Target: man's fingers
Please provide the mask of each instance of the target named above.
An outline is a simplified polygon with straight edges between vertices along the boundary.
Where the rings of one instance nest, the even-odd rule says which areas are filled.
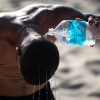
[[[91,15],[88,19],[89,25],[92,26],[93,26],[94,22],[95,22],[93,17]]]
[[[97,18],[95,18],[95,27],[99,29],[100,24],[100,20]]]

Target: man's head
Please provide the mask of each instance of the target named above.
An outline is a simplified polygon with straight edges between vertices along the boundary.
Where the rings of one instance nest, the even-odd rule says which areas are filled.
[[[59,64],[59,53],[57,48],[55,44],[50,41],[49,39],[43,37],[39,37],[41,38],[35,39],[31,41],[26,45],[21,48],[20,64],[20,69],[23,76],[26,81],[31,84],[36,85],[44,83],[51,78],[57,69]]]

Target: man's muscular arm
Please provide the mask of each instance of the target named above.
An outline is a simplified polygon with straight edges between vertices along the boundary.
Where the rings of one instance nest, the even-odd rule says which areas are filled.
[[[88,21],[88,18],[89,16],[98,17],[100,18],[100,16],[98,16],[91,14],[84,14],[80,11],[71,7],[64,6],[60,5],[56,5],[42,4],[35,4],[31,5],[20,10],[21,11],[16,11],[19,13],[24,12],[24,17],[26,18],[20,17],[23,19],[19,20],[24,24],[35,24],[39,26],[41,30],[41,34],[43,35],[48,32],[49,27],[50,28],[54,28],[63,20],[75,20],[76,18],[80,18],[86,21]],[[55,39],[52,37],[51,39],[54,41]]]
[[[28,23],[38,24],[40,27],[42,31],[42,34],[44,34],[49,30],[47,29],[52,27],[53,28],[63,20],[75,20],[76,18],[80,18],[84,20],[88,21],[88,17],[91,16],[93,16],[95,19],[95,17],[99,17],[100,19],[100,16],[98,16],[91,14],[84,14],[80,11],[71,7],[64,6],[60,5],[46,5],[40,4],[42,5],[32,5],[28,7],[25,8],[25,9],[22,9],[22,11],[24,10],[24,12],[26,12],[27,15],[31,16],[31,20],[25,21],[26,25]]]
[[[54,21],[57,23],[58,21],[58,23],[63,20],[75,20],[76,18],[80,18],[86,21],[88,21],[88,19],[91,15],[93,18],[99,18],[100,20],[100,15],[92,14],[87,14],[83,13],[80,11],[74,8],[65,6],[59,6],[61,5],[54,7],[53,10],[55,17]],[[56,19],[56,20],[55,21],[55,19]]]

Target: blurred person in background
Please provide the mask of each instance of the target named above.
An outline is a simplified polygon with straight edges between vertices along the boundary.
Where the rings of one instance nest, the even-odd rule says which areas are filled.
[[[95,29],[95,33],[96,34],[92,35],[98,37],[98,41],[100,37],[100,16],[91,14],[84,14],[81,12],[71,7],[70,7],[59,5],[39,4],[34,4],[17,11],[11,12],[0,13],[0,100],[6,100],[10,99],[11,100],[20,100],[24,99],[31,100],[55,100],[50,85],[48,81],[54,74],[58,67],[59,63],[59,54],[58,50],[56,46],[53,42],[57,39],[51,36],[46,37],[42,36],[47,32],[49,28],[53,28],[63,20],[74,20],[77,18],[79,18],[89,22],[90,27],[92,27]]]

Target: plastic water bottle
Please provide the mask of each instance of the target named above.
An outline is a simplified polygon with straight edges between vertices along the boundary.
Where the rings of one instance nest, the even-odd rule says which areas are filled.
[[[51,35],[55,36],[58,41],[64,44],[73,45],[93,45],[95,44],[95,40],[93,39],[92,38],[92,33],[90,31],[88,24],[88,22],[82,21],[69,20],[65,20],[61,22],[61,23],[57,25],[55,29],[52,28],[50,29],[49,30],[46,34],[47,35]]]

